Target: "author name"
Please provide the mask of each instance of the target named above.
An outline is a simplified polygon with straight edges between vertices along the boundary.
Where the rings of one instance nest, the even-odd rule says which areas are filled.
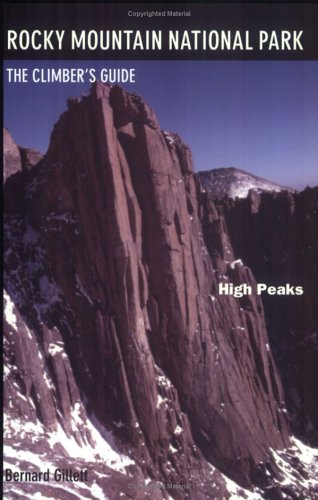
[[[304,291],[302,286],[291,285],[288,283],[278,286],[269,286],[263,283],[257,283],[255,288],[245,283],[239,285],[235,285],[232,283],[218,283],[218,291],[219,295],[230,295],[238,298],[242,297],[246,295],[251,295],[256,292],[257,295],[262,295],[262,294],[283,296],[290,295],[303,295]]]
[[[59,468],[52,470],[48,469],[44,471],[14,471],[8,467],[4,471],[4,477],[6,482],[49,482],[52,480],[58,482],[88,482],[87,469],[76,470],[70,469],[59,469]]]

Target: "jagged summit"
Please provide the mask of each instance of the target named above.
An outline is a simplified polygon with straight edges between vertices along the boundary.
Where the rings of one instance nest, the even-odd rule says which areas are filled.
[[[10,133],[5,127],[3,130],[3,180],[5,181],[9,176],[18,171],[21,170],[21,160],[18,146],[14,142]]]
[[[31,169],[34,165],[40,161],[43,155],[35,149],[21,147],[16,144],[7,128],[3,128],[3,183],[12,175],[17,172]]]
[[[272,182],[268,180],[234,167],[227,168],[222,168],[199,172],[199,177],[203,186],[210,194],[215,199],[221,199],[225,197],[236,198],[245,198],[248,194],[249,190],[252,189],[261,192],[279,192],[284,191],[295,192],[291,189]]]

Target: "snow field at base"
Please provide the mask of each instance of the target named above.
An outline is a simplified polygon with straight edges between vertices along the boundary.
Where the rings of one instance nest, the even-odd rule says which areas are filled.
[[[91,462],[99,463],[126,475],[125,466],[135,463],[128,457],[120,454],[110,445],[108,441],[113,441],[113,436],[99,425],[99,429],[91,421],[81,418],[81,406],[78,402],[73,410],[72,417],[73,423],[79,428],[81,424],[91,435],[95,443],[94,448],[88,444],[81,446],[74,439],[67,436],[59,424],[56,432],[47,433],[41,423],[23,422],[18,419],[10,419],[5,414],[4,419],[5,434],[10,438],[16,437],[16,445],[21,444],[21,449],[8,445],[4,445],[4,467],[9,467],[15,471],[19,471],[19,462],[26,462],[41,470],[55,467],[47,453],[39,454],[22,449],[23,441],[27,436],[33,444],[43,439],[49,444],[51,449],[57,444],[63,447],[67,455],[75,459],[80,459],[82,466]],[[272,451],[273,456],[284,478],[279,484],[282,486],[293,485],[305,493],[310,488],[318,492],[318,451],[304,444],[296,438],[292,438],[292,445],[288,450]],[[244,489],[222,474],[230,500],[260,500],[264,498],[261,491],[256,488],[254,492]],[[81,483],[80,490],[87,490],[87,494],[83,496],[82,492],[74,490],[74,484],[64,487],[79,499],[96,498],[102,500],[108,500],[98,483],[94,482],[89,485]],[[297,457],[305,468],[309,479],[302,478],[289,463],[287,457]],[[21,494],[18,487],[13,486],[12,493]],[[28,498],[37,500],[38,496],[30,494]],[[53,487],[60,487],[57,483],[49,484]],[[211,474],[216,470],[211,465]],[[176,453],[176,449],[170,449],[171,452]],[[151,480],[146,478],[145,485]],[[43,499],[51,497],[42,495]],[[103,476],[99,472],[96,477]],[[109,433],[109,439],[104,439]],[[14,462],[14,467],[8,459]],[[284,493],[282,498],[287,498]]]
[[[17,419],[10,419],[6,417],[4,425],[9,438],[13,435],[25,438],[28,433],[34,436],[32,440],[36,441],[48,437],[49,448],[54,449],[54,445],[58,444],[63,447],[67,455],[73,458],[82,460],[81,465],[82,466],[91,462],[103,464],[114,470],[127,475],[125,467],[134,463],[131,459],[116,452],[106,440],[101,436],[106,434],[111,434],[100,426],[98,430],[88,419],[85,423],[80,416],[80,406],[78,402],[73,411],[72,419],[79,427],[79,424],[85,425],[85,429],[90,432],[96,446],[93,449],[88,443],[81,446],[74,439],[67,436],[60,424],[55,432],[47,433],[39,422],[36,424],[29,422],[25,423]],[[4,448],[4,456],[16,462],[26,462],[33,465],[40,470],[47,469],[51,470],[56,467],[45,453],[41,454],[36,454],[32,452],[6,445]],[[81,482],[80,486],[81,490],[86,489],[88,494],[83,496],[82,492],[76,491],[79,483],[72,483],[72,485],[63,484],[63,488],[68,491],[81,500],[89,498],[103,500],[108,500],[100,486],[95,482],[90,485]],[[258,494],[245,490],[222,474],[227,489],[231,495],[229,499],[234,500],[242,499],[253,500],[263,499]],[[18,463],[14,466],[5,460],[4,467],[8,467],[16,471],[20,470]],[[28,498],[37,500],[39,498],[48,499],[51,497],[43,495],[40,497],[35,494],[30,494]],[[60,484],[50,482],[50,486],[58,488]],[[171,446],[169,450],[173,453],[179,452]],[[151,480],[147,477],[145,481],[146,486]],[[211,465],[211,472],[216,470]],[[112,436],[110,435],[110,441],[112,441]],[[98,473],[97,477],[102,474]],[[25,493],[21,491],[20,494]]]
[[[299,440],[293,437],[291,440],[293,446],[286,450],[280,451],[270,450],[280,471],[284,479],[278,483],[282,486],[293,486],[300,491],[305,492],[310,489],[317,492],[317,499],[318,497],[318,450],[310,447],[306,445]],[[294,457],[298,458],[302,466],[304,467],[306,475],[309,475],[306,479],[293,467],[291,465],[288,459]],[[283,499],[288,497],[283,494]]]
[[[85,430],[90,432],[95,443],[94,449],[88,444],[81,446],[73,438],[67,437],[60,424],[55,432],[47,433],[41,423],[24,422],[18,419],[12,419],[5,415],[4,422],[5,436],[9,438],[15,438],[16,445],[21,445],[21,449],[8,445],[4,445],[4,468],[10,468],[14,472],[26,470],[25,465],[20,469],[20,461],[34,466],[40,470],[52,470],[61,466],[58,462],[54,463],[50,456],[55,444],[62,446],[69,457],[80,460],[81,468],[91,462],[95,464],[105,465],[114,470],[126,475],[125,466],[135,463],[130,459],[116,452],[93,425],[88,420],[84,421],[79,418],[79,408],[75,408],[72,416],[76,423],[85,425]],[[92,484],[82,483],[63,483],[63,489],[81,500],[93,499],[108,500],[101,487],[93,480]],[[33,453],[22,448],[27,445],[27,441],[21,442],[27,437],[32,442],[44,442],[49,445],[51,451],[45,450],[41,453]],[[28,493],[28,499],[57,499],[41,493]],[[10,492],[20,495],[24,499],[26,492],[15,485],[10,485]],[[50,481],[49,486],[53,488],[61,488],[61,484]],[[57,459],[65,460],[65,458],[57,455]],[[107,477],[109,473],[97,475]],[[67,468],[67,463],[62,466]]]
[[[95,483],[90,486],[84,483],[78,484],[80,483],[72,483],[72,486],[68,486],[65,482],[62,487],[59,483],[50,482],[49,486],[52,490],[59,489],[58,495],[60,495],[60,491],[61,489],[69,494],[73,497],[80,500],[109,500],[107,496],[106,497],[101,488]],[[27,497],[25,490],[21,489],[14,485],[10,489],[10,493],[17,494],[19,495],[19,500],[59,500],[61,497],[56,495],[52,497],[41,492],[27,492]],[[11,500],[12,497],[16,500],[17,496],[11,497],[5,491],[5,500]],[[19,469],[14,469],[15,472]]]
[[[117,452],[101,435],[100,433],[88,419],[84,421],[79,418],[78,408],[74,408],[72,417],[77,424],[81,424],[89,434],[90,433],[95,444],[94,448],[87,443],[80,446],[73,437],[68,437],[59,423],[56,431],[48,433],[40,423],[35,424],[31,422],[23,422],[17,419],[12,419],[4,414],[4,423],[5,437],[11,438],[24,439],[29,435],[31,441],[47,440],[52,450],[55,444],[62,445],[67,455],[73,458],[82,459],[88,462],[95,462],[99,461],[110,468],[123,474],[127,474],[125,467],[134,463],[130,458]],[[31,452],[24,450],[17,450],[7,444],[4,448],[4,457],[9,456],[16,457],[31,463],[42,469],[45,464],[48,467],[53,464],[46,463],[37,455]]]
[[[108,440],[104,438],[96,427],[88,419],[84,421],[81,417],[80,412],[80,404],[76,403],[72,413],[72,419],[78,429],[81,425],[90,434],[95,444],[93,449],[88,443],[81,446],[76,442],[74,438],[69,438],[65,433],[60,424],[59,424],[56,432],[50,434],[50,445],[53,446],[58,443],[62,444],[62,445],[69,456],[83,459],[89,461],[101,460],[106,465],[112,469],[122,473],[123,474],[127,474],[125,467],[134,463],[130,458],[115,451],[107,441],[112,441],[112,437]],[[103,428],[103,434],[110,434]]]
[[[283,480],[276,483],[282,486],[293,486],[298,488],[299,493],[306,495],[309,490],[317,492],[318,499],[318,450],[310,447],[293,437],[291,439],[292,447],[286,450],[280,451],[270,450],[284,478]],[[222,475],[227,489],[230,494],[230,500],[264,500],[263,492],[255,488],[254,493],[239,486],[233,481],[223,474]],[[287,459],[282,457],[283,454],[287,454],[291,457],[297,457],[300,461],[309,477],[306,479],[302,478],[298,472],[291,466]],[[282,498],[290,498],[284,493],[282,493]],[[299,498],[306,498],[310,499],[314,497],[304,496]],[[214,469],[211,465],[213,471]]]

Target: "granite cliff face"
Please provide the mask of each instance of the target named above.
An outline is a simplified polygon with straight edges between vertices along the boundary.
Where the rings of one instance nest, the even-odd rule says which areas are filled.
[[[153,112],[137,95],[125,93],[121,88],[95,84],[88,97],[70,100],[66,111],[55,126],[47,155],[34,168],[25,168],[8,178],[5,185],[5,278],[6,336],[5,345],[6,389],[5,408],[11,420],[32,422],[42,427],[34,442],[51,463],[62,457],[66,464],[64,439],[75,442],[78,447],[96,449],[96,443],[111,432],[117,443],[119,471],[100,453],[94,464],[85,462],[96,486],[90,493],[92,499],[102,491],[107,497],[152,498],[229,498],[232,492],[241,498],[256,485],[270,497],[298,490],[292,484],[279,485],[283,478],[274,450],[290,448],[289,427],[281,382],[270,350],[261,300],[255,296],[239,299],[218,295],[218,282],[254,283],[252,272],[235,258],[222,212],[201,189],[192,169],[191,153],[177,135],[161,131]],[[53,454],[48,452],[43,435],[58,436],[65,436],[56,442]],[[18,425],[9,427],[9,445],[20,449],[16,437]],[[140,482],[132,493],[128,479]],[[241,486],[234,486],[223,473]],[[95,437],[96,426],[103,436]],[[32,430],[25,438],[32,442]],[[157,488],[148,488],[154,481]]]

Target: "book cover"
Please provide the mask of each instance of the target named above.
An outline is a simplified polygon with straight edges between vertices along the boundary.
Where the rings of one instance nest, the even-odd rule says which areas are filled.
[[[4,419],[4,498],[9,499],[241,499],[315,499],[318,495],[317,325],[318,221],[318,81],[317,4],[283,2],[214,4],[4,3],[3,131],[4,265],[3,415]]]

